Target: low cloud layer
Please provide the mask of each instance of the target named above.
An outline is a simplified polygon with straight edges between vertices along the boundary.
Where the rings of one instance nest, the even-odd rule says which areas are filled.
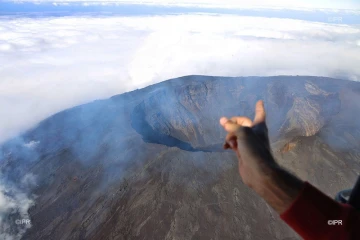
[[[360,27],[353,25],[336,25],[303,21],[298,20],[224,15],[181,15],[175,16],[123,17],[109,17],[103,18],[81,17],[43,18],[0,18],[0,116],[0,142],[16,135],[34,125],[41,120],[61,110],[97,99],[144,87],[170,78],[193,74],[231,76],[307,75],[338,77],[356,81],[360,79]]]

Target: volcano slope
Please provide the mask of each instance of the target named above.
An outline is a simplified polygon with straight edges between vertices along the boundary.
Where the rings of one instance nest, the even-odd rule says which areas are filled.
[[[20,185],[19,177],[29,173],[36,178],[36,185],[19,188],[30,196],[34,196],[34,205],[28,210],[32,225],[21,238],[30,240],[49,239],[88,239],[92,240],[109,239],[277,239],[300,239],[297,235],[282,222],[274,211],[251,190],[244,186],[238,174],[237,160],[233,152],[222,150],[225,132],[219,124],[219,117],[224,116],[245,115],[253,118],[255,102],[263,98],[267,112],[267,119],[273,152],[280,164],[333,197],[339,191],[351,187],[360,171],[360,154],[359,150],[360,130],[359,122],[360,83],[321,77],[292,77],[288,76],[231,78],[199,76],[186,76],[156,84],[148,87],[76,107],[53,115],[22,135],[5,143],[1,148],[0,167],[4,181],[15,186]],[[19,226],[14,227],[14,221],[20,214],[12,212],[4,219],[10,227],[7,231],[14,234],[24,230]]]

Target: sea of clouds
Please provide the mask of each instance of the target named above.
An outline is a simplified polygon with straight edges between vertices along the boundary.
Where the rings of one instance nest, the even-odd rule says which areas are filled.
[[[97,99],[104,98],[176,77],[193,74],[202,75],[237,76],[304,75],[327,76],[356,81],[360,80],[360,27],[356,25],[347,25],[311,22],[300,20],[254,17],[246,17],[230,15],[189,14],[184,15],[128,17],[64,17],[38,18],[0,17],[0,117],[0,143],[33,126],[41,120],[61,110]]]

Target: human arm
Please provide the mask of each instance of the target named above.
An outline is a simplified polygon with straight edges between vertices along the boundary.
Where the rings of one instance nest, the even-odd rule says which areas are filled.
[[[239,162],[239,172],[244,183],[260,195],[273,209],[279,213],[281,218],[301,236],[306,239],[357,239],[360,226],[359,214],[350,206],[346,205],[341,205],[327,196],[310,184],[301,180],[277,164],[271,152],[268,136],[268,132],[265,120],[266,116],[263,102],[259,101],[256,105],[255,112],[255,119],[252,121],[246,117],[221,118],[220,123],[228,133],[225,140],[224,148],[231,148],[237,155]],[[344,225],[329,225],[328,220],[342,220]],[[354,226],[358,223],[358,227]]]

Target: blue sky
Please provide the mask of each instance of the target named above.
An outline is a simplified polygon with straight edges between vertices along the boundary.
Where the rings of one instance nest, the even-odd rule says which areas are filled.
[[[269,1],[267,0],[254,0],[250,1],[242,0],[224,0],[220,1],[216,0],[174,0],[176,1],[168,0],[142,0],[144,1],[129,0],[60,0],[3,0],[3,2],[22,2],[45,3],[73,3],[96,4],[109,4],[120,3],[143,4],[161,5],[174,6],[185,6],[183,5],[192,6],[211,6],[219,8],[219,7],[234,8],[261,7],[294,8],[303,8],[316,9],[321,8],[344,9],[360,9],[360,2],[356,0],[344,0],[340,1],[324,0],[306,0],[298,1],[276,0]]]

